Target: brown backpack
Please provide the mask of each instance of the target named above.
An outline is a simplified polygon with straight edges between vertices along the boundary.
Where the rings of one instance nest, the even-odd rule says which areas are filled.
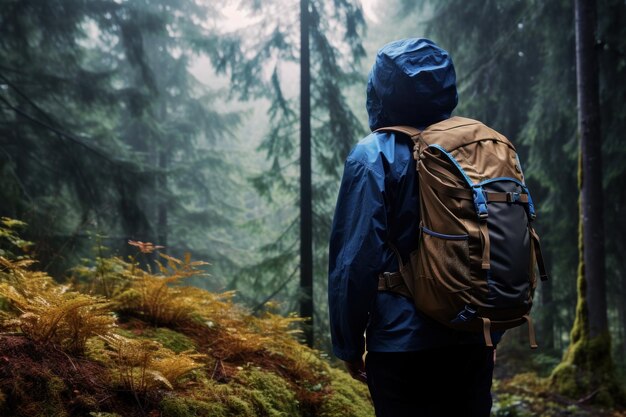
[[[532,322],[529,315],[537,283],[535,268],[536,263],[542,280],[547,280],[540,249],[539,238],[532,227],[535,211],[514,146],[502,135],[481,123],[467,118],[453,117],[420,130],[409,126],[397,126],[381,128],[376,131],[401,133],[410,137],[414,143],[414,156],[418,173],[421,223],[418,249],[410,254],[409,262],[403,263],[393,243],[389,242],[399,259],[401,270],[397,273],[383,273],[379,278],[379,290],[396,292],[412,297],[417,308],[429,316],[454,329],[483,332],[486,345],[492,346],[490,330],[504,330],[528,323],[531,348],[537,348]]]

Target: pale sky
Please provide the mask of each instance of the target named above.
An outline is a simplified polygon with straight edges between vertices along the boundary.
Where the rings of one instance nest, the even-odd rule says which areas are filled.
[[[244,26],[253,22],[256,19],[243,15],[240,9],[236,5],[228,4],[221,9],[225,17],[221,24],[226,26],[229,30]],[[376,11],[379,1],[380,0],[360,0],[363,10],[366,19],[374,23],[378,23],[379,21]]]
[[[375,12],[377,4],[378,4],[379,0],[361,0],[362,5],[364,13],[366,19],[371,21],[375,23],[379,22],[379,20]]]

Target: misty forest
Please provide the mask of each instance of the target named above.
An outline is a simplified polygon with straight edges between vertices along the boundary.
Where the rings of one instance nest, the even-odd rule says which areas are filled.
[[[451,53],[456,70],[459,103],[453,114],[480,120],[515,143],[537,211],[536,227],[550,279],[538,284],[532,312],[539,349],[530,349],[525,326],[508,330],[499,344],[494,374],[492,416],[626,416],[626,242],[626,189],[622,177],[626,172],[626,2],[619,0],[0,0],[0,416],[184,417],[189,416],[374,417],[368,385],[350,377],[342,361],[332,355],[327,296],[330,231],[346,155],[370,131],[365,104],[367,79],[378,49],[394,39],[428,37]]]

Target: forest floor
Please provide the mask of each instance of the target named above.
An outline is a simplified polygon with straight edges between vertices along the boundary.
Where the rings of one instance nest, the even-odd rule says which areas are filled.
[[[492,409],[492,416],[497,417],[558,417],[562,416],[575,417],[626,417],[626,410],[606,409],[587,404],[591,398],[579,400],[574,400],[557,394],[549,390],[546,378],[542,378],[533,373],[519,374],[512,378],[503,380],[495,380],[493,389],[494,405]]]
[[[597,392],[590,393],[583,398],[573,399],[558,394],[551,389],[550,380],[550,372],[559,362],[559,358],[543,353],[540,349],[536,351],[530,350],[519,335],[522,331],[518,328],[509,331],[499,346],[494,375],[493,393],[494,403],[492,410],[492,417],[626,417],[626,409],[620,408],[604,408],[592,405]]]
[[[92,358],[69,355],[58,347],[41,345],[33,342],[23,334],[0,334],[0,409],[4,411],[3,417],[20,416],[92,416],[96,417],[137,416],[159,417],[212,416],[207,411],[190,405],[174,407],[174,398],[193,398],[194,389],[203,383],[196,377],[190,377],[176,389],[186,394],[177,397],[168,389],[151,390],[139,397],[130,390],[119,389],[111,386],[110,369]],[[591,398],[575,401],[550,392],[547,378],[538,377],[534,371],[515,375],[504,375],[494,380],[494,406],[492,412],[492,417],[556,417],[560,416],[579,417],[626,417],[626,410],[608,410],[585,404]],[[294,380],[293,369],[281,367],[275,358],[267,357],[259,351],[255,359],[247,354],[243,362],[234,356],[222,362],[217,362],[209,369],[210,378],[225,386],[234,384],[244,386],[250,383],[246,375],[251,360],[255,361],[255,368],[269,370],[287,381]],[[191,339],[185,339],[181,333],[153,328],[135,319],[121,326],[124,333],[146,338],[157,338],[173,347],[183,348]],[[323,395],[331,395],[327,388],[299,387],[293,386],[288,389],[300,391],[295,396],[311,405],[324,402]],[[275,416],[271,412],[279,409],[258,407],[249,409],[255,414],[248,414],[244,407],[240,409],[228,408],[227,416]],[[367,416],[371,411],[360,409],[358,415]],[[265,387],[265,390],[280,390],[282,387]],[[242,403],[251,400],[242,396]]]

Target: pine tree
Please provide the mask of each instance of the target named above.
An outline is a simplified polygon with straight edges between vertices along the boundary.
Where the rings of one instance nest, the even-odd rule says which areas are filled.
[[[288,73],[300,56],[298,2],[287,5],[279,1],[249,1],[234,2],[255,16],[260,16],[260,20],[223,41],[212,57],[215,67],[231,76],[231,85],[243,100],[264,97],[270,101],[268,112],[270,127],[259,148],[268,156],[270,168],[252,181],[256,189],[274,203],[281,223],[272,223],[280,229],[263,249],[263,259],[248,271],[255,288],[263,287],[262,294],[247,296],[259,303],[275,296],[282,291],[285,299],[300,300],[293,278],[298,273],[299,255],[298,219],[299,163],[296,145],[299,131],[297,97],[290,85],[293,80]],[[355,72],[355,65],[364,55],[360,34],[365,24],[360,6],[351,1],[309,0],[309,13],[311,80],[312,182],[313,271],[315,285],[314,300],[318,306],[313,313],[317,325],[323,328],[327,325],[325,297],[328,235],[341,166],[350,149],[363,132],[362,124],[354,115],[342,89],[356,82],[364,83],[364,79]],[[292,304],[285,307],[290,310],[295,309]],[[268,15],[275,19],[268,23]]]

